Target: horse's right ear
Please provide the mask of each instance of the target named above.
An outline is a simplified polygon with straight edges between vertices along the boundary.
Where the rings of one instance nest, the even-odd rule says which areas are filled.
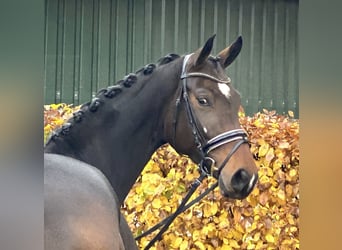
[[[195,52],[193,57],[195,62],[194,64],[196,67],[201,65],[208,57],[210,54],[213,47],[213,42],[216,35],[214,35],[208,39],[203,47]]]
[[[236,40],[235,42],[234,42],[228,47],[223,50],[217,55],[220,59],[220,64],[221,62],[222,67],[226,68],[227,67],[234,61],[239,54],[241,50],[242,46],[242,38],[240,35]]]

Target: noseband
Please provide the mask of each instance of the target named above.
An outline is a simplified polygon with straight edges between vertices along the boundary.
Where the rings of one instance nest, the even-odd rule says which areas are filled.
[[[205,172],[206,174],[211,175],[218,179],[219,176],[223,168],[232,156],[240,146],[244,143],[248,143],[248,137],[246,133],[243,129],[236,129],[224,132],[208,140],[206,140],[200,131],[198,121],[195,116],[193,109],[190,102],[187,87],[187,79],[191,77],[201,77],[209,79],[218,83],[222,83],[229,84],[231,81],[229,76],[227,80],[222,80],[208,74],[200,72],[196,72],[186,73],[186,66],[191,54],[185,56],[182,67],[182,75],[181,73],[182,84],[181,93],[179,97],[176,102],[176,112],[174,122],[174,132],[176,129],[178,107],[180,103],[182,98],[185,104],[185,108],[189,123],[190,124],[195,143],[201,155],[202,160],[199,165],[201,170]],[[227,144],[234,141],[238,141],[224,160],[218,168],[217,168],[215,160],[208,155],[211,151],[225,144]]]

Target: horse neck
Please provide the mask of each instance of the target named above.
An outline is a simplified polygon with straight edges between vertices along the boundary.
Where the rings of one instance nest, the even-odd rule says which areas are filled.
[[[86,108],[84,112],[84,120],[74,124],[67,136],[60,136],[48,142],[45,148],[45,152],[63,154],[80,160],[96,167],[102,171],[111,183],[116,193],[121,205],[143,168],[157,148],[165,143],[164,136],[164,118],[174,94],[179,85],[180,66],[176,73],[171,73],[166,70],[160,70],[156,69],[148,80],[139,80],[129,89],[124,89],[120,96],[109,99],[104,99],[105,97],[99,96],[103,103],[94,114]]]

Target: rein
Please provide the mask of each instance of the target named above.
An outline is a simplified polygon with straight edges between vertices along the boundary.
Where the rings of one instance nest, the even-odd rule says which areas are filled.
[[[137,240],[148,235],[163,226],[158,233],[149,243],[144,249],[147,250],[151,248],[156,242],[160,240],[162,235],[168,228],[177,216],[193,205],[201,200],[201,199],[218,186],[218,181],[217,181],[196,198],[187,204],[187,202],[205,178],[210,175],[218,179],[222,170],[232,156],[243,143],[248,143],[248,138],[246,132],[242,129],[236,129],[224,132],[207,141],[204,138],[200,132],[198,124],[190,102],[187,87],[187,78],[194,77],[204,77],[216,82],[229,84],[231,81],[229,76],[227,80],[222,80],[205,73],[197,72],[186,73],[186,68],[187,62],[192,54],[190,54],[185,56],[182,67],[182,75],[181,73],[182,86],[179,98],[176,101],[176,106],[175,117],[173,121],[174,131],[174,136],[173,140],[175,141],[176,128],[177,122],[178,109],[181,102],[183,100],[185,104],[186,113],[190,124],[195,143],[202,157],[202,159],[199,165],[200,176],[193,182],[190,189],[174,213],[148,230],[136,237],[135,240]],[[233,147],[221,164],[217,168],[215,160],[207,155],[213,150],[225,144],[233,142],[234,141],[238,141]]]

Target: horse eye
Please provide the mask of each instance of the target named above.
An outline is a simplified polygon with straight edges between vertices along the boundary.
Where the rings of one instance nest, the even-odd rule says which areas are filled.
[[[199,104],[203,106],[208,106],[209,105],[209,101],[205,98],[199,98],[197,99]]]

